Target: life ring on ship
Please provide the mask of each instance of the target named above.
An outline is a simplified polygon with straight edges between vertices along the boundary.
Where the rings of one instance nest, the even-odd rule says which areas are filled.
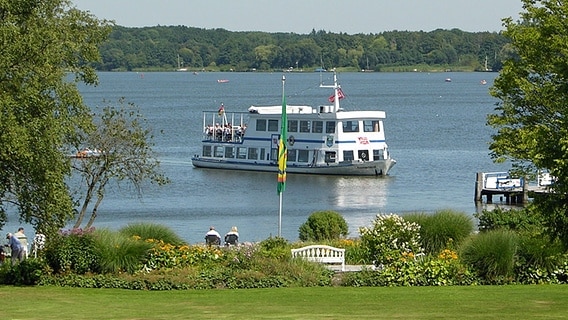
[[[293,146],[295,142],[295,140],[294,136],[290,136],[288,139],[288,142],[290,146]]]
[[[364,152],[360,154],[360,159],[364,161],[367,160],[367,154]]]

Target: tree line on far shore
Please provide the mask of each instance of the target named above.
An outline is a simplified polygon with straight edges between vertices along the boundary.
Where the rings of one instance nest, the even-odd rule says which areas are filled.
[[[113,26],[110,36],[100,47],[102,62],[96,64],[95,69],[102,71],[173,70],[196,71],[206,70],[225,71],[249,71],[298,70],[312,71],[317,68],[342,68],[357,71],[410,71],[416,69],[420,71],[443,70],[483,71],[499,71],[502,67],[502,61],[511,56],[510,40],[496,32],[466,32],[458,29],[426,31],[389,31],[371,34],[350,34],[311,30],[310,34],[252,32],[234,32],[223,29],[206,29],[183,26],[159,26],[135,28]]]

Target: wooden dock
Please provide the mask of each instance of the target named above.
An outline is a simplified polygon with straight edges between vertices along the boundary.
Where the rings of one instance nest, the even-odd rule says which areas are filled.
[[[524,178],[511,178],[508,172],[494,172],[488,173],[478,172],[476,176],[476,183],[474,199],[475,202],[483,202],[484,195],[488,204],[493,203],[493,196],[500,196],[501,202],[505,197],[505,204],[528,204],[530,193],[546,193],[548,190],[546,185],[529,185]]]

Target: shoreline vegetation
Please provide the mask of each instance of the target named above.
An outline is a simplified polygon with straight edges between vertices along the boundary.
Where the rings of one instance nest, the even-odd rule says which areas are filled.
[[[278,70],[301,70],[312,71],[321,68],[330,70],[334,68],[356,71],[368,70],[389,72],[415,69],[426,72],[450,70],[497,71],[502,68],[502,62],[510,57],[509,40],[500,32],[468,32],[457,29],[445,30],[439,29],[428,32],[418,31],[386,31],[378,33],[352,35],[313,30],[308,34],[256,32],[234,32],[222,29],[205,29],[183,26],[156,26],[133,28],[114,25],[108,39],[100,45],[101,60],[92,64],[95,69],[102,71],[150,71],[185,70],[193,72],[205,70],[234,71],[241,72],[259,70],[266,72],[274,72]]]
[[[336,71],[340,73],[360,73],[377,73],[381,72],[385,73],[408,72],[444,73],[447,72],[477,72],[481,73],[490,72],[498,72],[496,71],[483,71],[472,68],[455,66],[457,67],[435,66],[420,65],[418,66],[399,66],[383,67],[380,71],[359,69],[347,67],[335,68]],[[191,73],[196,74],[200,73],[227,72],[236,72],[234,73],[245,72],[272,73],[274,72],[297,73],[320,73],[314,68],[286,69],[262,70],[250,69],[242,71],[237,71],[230,69],[211,67],[205,68],[184,68],[184,70],[180,70],[168,68],[137,68],[130,70],[120,68],[118,69],[108,71],[106,70],[98,70],[98,72],[170,72]],[[322,73],[331,72],[331,68],[330,70],[323,71]]]

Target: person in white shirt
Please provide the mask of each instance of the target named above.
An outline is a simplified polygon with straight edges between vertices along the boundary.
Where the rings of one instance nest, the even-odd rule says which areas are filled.
[[[233,226],[230,231],[226,234],[224,238],[226,246],[237,245],[239,236],[238,230],[236,226]]]
[[[221,237],[219,233],[217,232],[213,226],[212,225],[207,233],[206,232],[205,238],[206,244],[210,246],[213,245],[220,245],[221,241]]]
[[[27,237],[24,233],[24,229],[23,227],[19,227],[16,233],[14,233],[14,236],[20,241],[22,248],[22,257],[24,258],[28,258],[28,242]]]

